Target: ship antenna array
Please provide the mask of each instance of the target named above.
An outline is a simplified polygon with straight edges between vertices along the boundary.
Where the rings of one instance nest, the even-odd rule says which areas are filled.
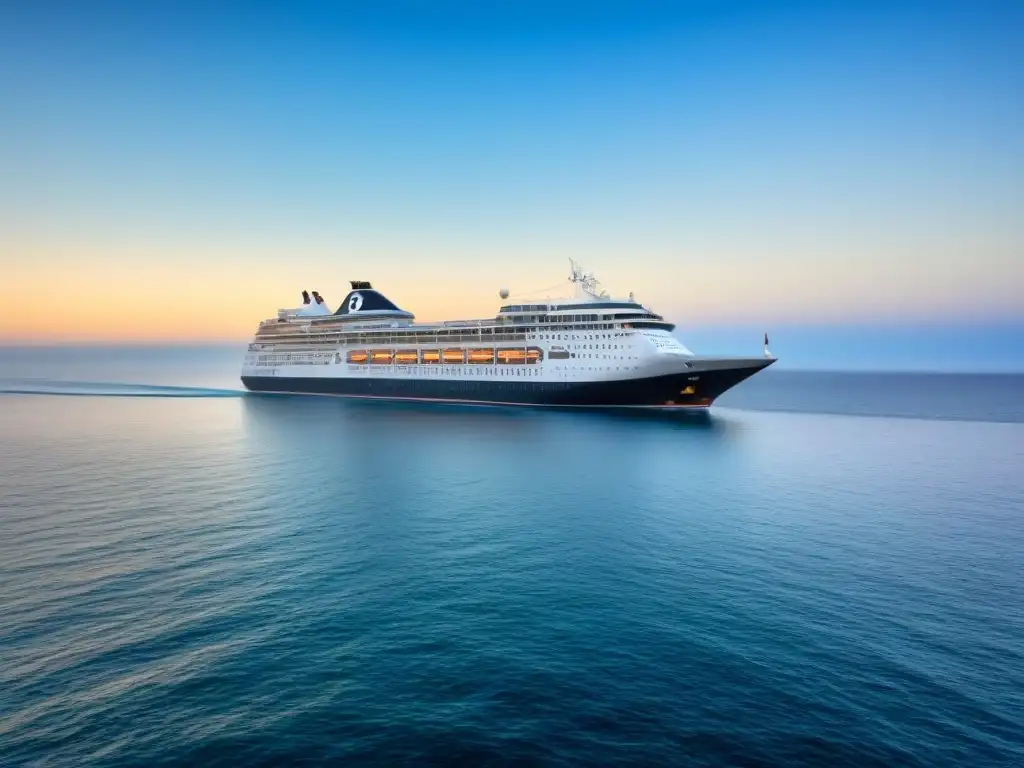
[[[569,260],[571,269],[569,281],[579,286],[590,295],[596,298],[607,298],[609,293],[601,287],[600,283],[593,272],[587,273],[578,262],[571,258]]]
[[[586,272],[578,262],[570,258],[571,273],[568,281],[579,286],[594,298],[608,298],[608,293],[602,287],[595,274]],[[560,283],[552,286],[525,291],[508,292],[511,297],[524,298],[544,293],[550,296],[550,292],[561,287],[565,283]]]

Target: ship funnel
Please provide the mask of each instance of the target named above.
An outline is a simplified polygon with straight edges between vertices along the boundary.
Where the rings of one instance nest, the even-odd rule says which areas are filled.
[[[311,304],[310,294],[305,290],[302,291],[303,303],[305,305]]]
[[[317,291],[313,291],[312,295],[315,301],[315,309],[317,310],[316,314],[327,315],[331,314],[331,311],[324,299]]]
[[[388,316],[412,319],[414,315],[401,309],[377,290],[373,289],[369,281],[353,280],[351,284],[353,288],[344,299],[334,314],[340,316]]]

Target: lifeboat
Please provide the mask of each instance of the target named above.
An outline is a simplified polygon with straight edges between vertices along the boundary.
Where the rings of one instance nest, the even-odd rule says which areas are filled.
[[[497,356],[498,362],[504,364],[525,364],[527,357],[526,350],[519,348],[514,349],[497,349]]]
[[[446,364],[461,364],[465,362],[465,352],[460,349],[445,349],[443,352],[443,359]]]

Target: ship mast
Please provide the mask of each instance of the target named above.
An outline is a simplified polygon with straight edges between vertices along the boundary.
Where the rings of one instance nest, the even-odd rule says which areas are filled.
[[[574,284],[577,298],[594,301],[608,298],[608,293],[601,286],[594,273],[587,273],[578,262],[570,257],[570,274],[569,281]]]

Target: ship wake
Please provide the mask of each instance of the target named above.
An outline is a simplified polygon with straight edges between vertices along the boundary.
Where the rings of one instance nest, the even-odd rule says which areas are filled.
[[[0,379],[0,395],[78,396],[83,397],[160,398],[223,398],[240,397],[248,394],[243,390],[142,384],[130,383],[74,381],[63,381],[39,379]]]

